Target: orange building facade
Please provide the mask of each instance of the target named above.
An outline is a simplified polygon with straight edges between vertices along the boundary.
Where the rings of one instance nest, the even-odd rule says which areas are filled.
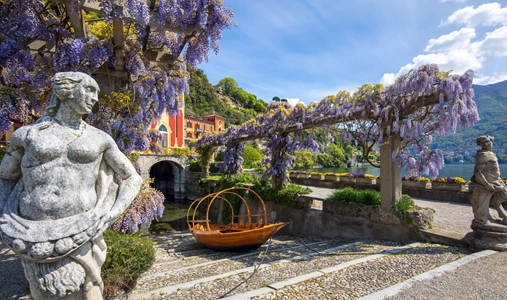
[[[219,132],[225,129],[225,119],[215,114],[202,117],[185,117],[185,137],[187,140],[196,139],[200,138],[204,132]]]
[[[162,135],[160,146],[167,148],[177,148],[186,147],[186,142],[193,139],[197,139],[201,137],[204,132],[219,132],[225,130],[225,119],[215,114],[208,115],[203,117],[185,117],[184,113],[184,109],[181,109],[179,115],[174,117],[170,116],[165,112],[159,120],[154,120],[151,127],[153,129],[157,129]]]

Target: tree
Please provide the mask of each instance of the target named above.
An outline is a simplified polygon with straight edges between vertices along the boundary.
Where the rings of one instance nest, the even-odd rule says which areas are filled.
[[[309,151],[303,150],[297,150],[299,151],[295,151],[295,161],[293,165],[294,170],[295,169],[302,169],[311,168],[315,166],[315,162],[313,153]]]
[[[262,155],[257,149],[252,146],[248,145],[245,145],[242,157],[244,158],[244,164],[246,168],[253,168],[258,167],[258,165],[262,159]]]
[[[222,79],[221,79],[217,85],[217,86],[222,88],[223,95],[224,94],[230,96],[232,96],[233,91],[234,91],[238,88],[238,84],[237,83],[233,78],[227,77]]]
[[[69,71],[80,71],[94,76],[101,86],[101,106],[96,108],[87,121],[112,135],[124,153],[148,148],[152,137],[149,130],[152,119],[160,117],[165,108],[172,115],[178,114],[181,106],[180,96],[188,91],[186,64],[193,68],[208,57],[210,49],[218,52],[222,29],[232,27],[232,11],[219,1],[194,0],[182,1],[159,0],[155,1],[135,0],[118,2],[113,0],[94,1],[62,0],[8,0],[0,2],[0,69],[2,73],[0,80],[0,132],[9,132],[12,120],[25,124],[41,116],[49,95],[49,80],[56,72]]]

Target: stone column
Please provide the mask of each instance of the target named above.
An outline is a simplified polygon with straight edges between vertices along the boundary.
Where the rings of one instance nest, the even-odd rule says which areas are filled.
[[[393,160],[392,156],[393,152],[397,152],[399,150],[401,139],[399,136],[392,136],[384,139],[384,144],[380,146],[380,183],[381,205],[381,210],[389,210],[393,205],[395,200],[400,199],[402,194],[401,171],[401,165]]]

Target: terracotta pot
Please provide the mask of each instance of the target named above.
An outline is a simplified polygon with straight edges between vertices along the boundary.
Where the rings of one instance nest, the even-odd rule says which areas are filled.
[[[371,185],[377,184],[376,183],[376,178],[355,178],[355,180],[356,184]]]
[[[325,175],[324,177],[326,181],[337,181],[339,177],[338,177],[335,175]]]
[[[431,188],[431,182],[415,181],[402,181],[402,187],[406,187],[417,188],[427,189]]]
[[[433,182],[431,184],[431,189],[438,190],[449,190],[454,191],[465,192],[466,190],[466,184],[453,183]]]

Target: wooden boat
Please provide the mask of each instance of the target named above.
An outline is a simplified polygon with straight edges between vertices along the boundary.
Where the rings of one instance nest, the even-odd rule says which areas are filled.
[[[267,218],[267,212],[263,201],[260,196],[249,188],[241,187],[233,187],[206,196],[195,200],[189,207],[187,213],[187,224],[190,231],[199,243],[208,248],[216,250],[229,251],[242,251],[256,249],[263,244],[278,231],[287,224],[283,222],[271,223],[264,223]],[[229,205],[229,207],[232,213],[230,222],[226,224],[213,223],[209,221],[210,209],[215,200],[219,200]],[[249,200],[258,200],[263,210],[263,214],[251,214],[250,209],[247,202],[242,194],[249,194]],[[235,215],[233,207],[230,200],[235,198],[241,200],[245,206],[247,213],[246,215]],[[203,203],[207,203],[206,214],[206,218],[202,220],[195,219],[199,208]]]

